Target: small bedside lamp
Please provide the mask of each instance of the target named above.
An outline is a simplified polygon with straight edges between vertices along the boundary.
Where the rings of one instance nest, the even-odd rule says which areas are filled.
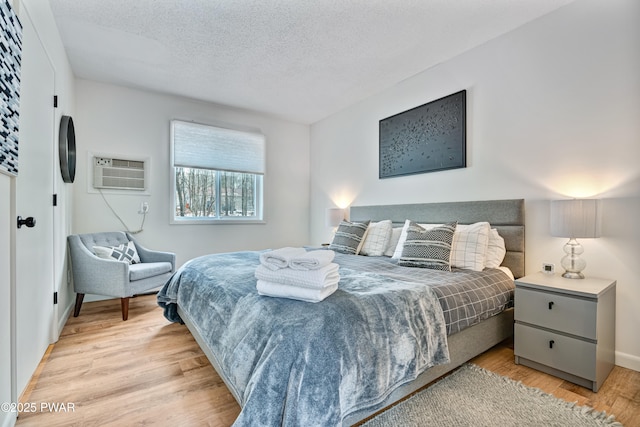
[[[586,266],[586,261],[579,256],[584,252],[583,246],[577,242],[576,238],[595,238],[600,237],[601,227],[601,200],[593,199],[573,199],[569,200],[557,200],[551,201],[550,212],[551,235],[557,237],[568,237],[569,241],[564,246],[565,256],[561,259],[561,264],[565,271],[562,277],[574,279],[581,279],[585,277],[581,272]]]
[[[328,208],[326,211],[325,222],[327,227],[332,227],[331,240],[332,240],[339,225],[344,218],[344,209],[338,208]],[[330,244],[323,244],[327,246]]]

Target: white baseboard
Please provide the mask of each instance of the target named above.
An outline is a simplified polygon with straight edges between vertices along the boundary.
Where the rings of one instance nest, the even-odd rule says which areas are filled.
[[[13,412],[8,412],[0,411],[0,427],[11,427],[15,426],[17,413]]]
[[[640,372],[640,357],[616,351],[615,356],[615,364],[619,366]]]
[[[70,303],[65,309],[62,315],[62,316],[59,317],[58,322],[58,333],[60,334],[62,331],[64,327],[74,308],[74,303],[72,300]],[[56,343],[59,337],[55,337]]]

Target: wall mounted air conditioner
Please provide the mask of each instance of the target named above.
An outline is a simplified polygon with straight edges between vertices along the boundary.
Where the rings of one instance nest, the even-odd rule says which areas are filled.
[[[97,189],[126,190],[138,190],[143,191],[146,189],[145,180],[145,161],[100,157],[93,157],[93,168],[94,174],[93,187]]]

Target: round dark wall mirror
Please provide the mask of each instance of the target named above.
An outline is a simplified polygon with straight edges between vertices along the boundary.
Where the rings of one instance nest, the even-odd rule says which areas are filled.
[[[59,132],[59,153],[61,173],[64,182],[69,183],[73,183],[75,178],[76,164],[76,154],[75,133],[73,119],[69,116],[63,116],[61,118]]]

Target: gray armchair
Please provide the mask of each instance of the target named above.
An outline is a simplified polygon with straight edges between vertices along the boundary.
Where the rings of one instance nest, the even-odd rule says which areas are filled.
[[[167,252],[153,251],[140,246],[128,233],[120,232],[105,232],[101,233],[72,235],[68,236],[68,240],[76,299],[74,317],[79,315],[84,296],[87,293],[121,298],[122,318],[127,321],[130,297],[161,286],[169,279],[175,270],[175,254]],[[93,246],[112,247],[127,243],[133,241],[141,263],[132,264],[114,259],[104,259],[95,255]]]

